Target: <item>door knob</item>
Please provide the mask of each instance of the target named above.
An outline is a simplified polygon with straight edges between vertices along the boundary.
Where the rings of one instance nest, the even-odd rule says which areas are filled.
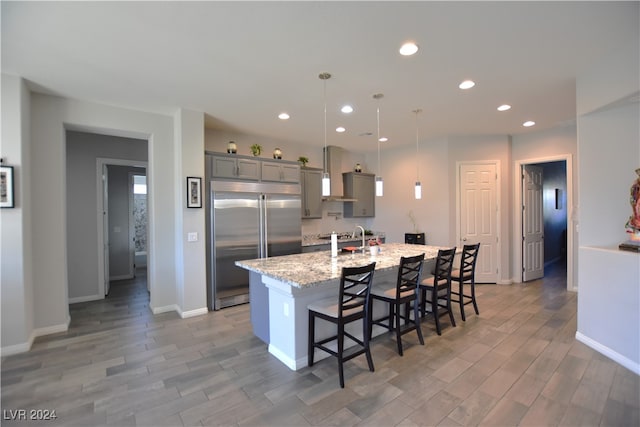
[[[463,238],[462,241],[467,241],[467,238]]]

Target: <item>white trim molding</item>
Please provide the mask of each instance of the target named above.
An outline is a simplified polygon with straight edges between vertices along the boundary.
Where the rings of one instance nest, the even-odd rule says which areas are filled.
[[[178,309],[178,313],[182,319],[191,318],[189,317],[194,317],[207,314],[209,312],[207,307],[197,309],[193,310],[183,311],[180,309]]]
[[[0,348],[0,357],[10,356],[13,355],[28,352],[31,348],[35,339],[38,337],[61,332],[67,332],[71,318],[67,316],[66,322],[62,324],[34,329],[31,333],[27,342],[8,346]]]
[[[638,375],[640,375],[640,364],[624,356],[579,332],[576,332],[576,339],[589,347],[614,361]]]

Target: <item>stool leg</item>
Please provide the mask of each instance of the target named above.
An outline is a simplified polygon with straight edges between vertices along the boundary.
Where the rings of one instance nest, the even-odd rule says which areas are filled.
[[[401,307],[397,304],[392,304],[393,307],[394,305],[395,315],[395,326],[397,345],[399,355],[402,356],[403,354],[402,344],[401,337],[401,314],[400,316]],[[398,305],[397,307],[395,306]]]
[[[420,344],[424,346],[424,341],[421,329],[421,326],[419,312],[419,302],[418,295],[416,295],[416,299],[413,306],[414,318],[415,327],[418,335]]]
[[[471,284],[470,283],[471,289],[472,301],[476,314],[479,315],[479,312],[478,307],[476,302],[475,291],[475,286],[474,279],[472,279]]]
[[[369,369],[372,372],[374,372],[374,367],[372,358],[370,350],[371,323],[370,322],[370,304],[369,309],[365,314],[363,321],[363,340],[365,351],[365,353]]]
[[[309,367],[313,366],[314,362],[314,344],[315,336],[314,338],[315,332],[315,317],[311,311],[309,311],[308,332],[308,365]]]
[[[341,388],[344,388],[344,383],[343,360],[344,338],[344,324],[340,323],[338,325],[338,338],[337,336],[338,342],[337,341],[338,348],[337,357],[338,361],[339,375],[339,380]]]
[[[464,299],[463,286],[463,282],[462,279],[459,283],[459,303],[462,321],[466,321],[466,318],[464,310]]]
[[[432,299],[431,303],[432,307],[432,313],[434,317],[436,326],[436,330],[438,335],[441,335],[441,330],[439,318],[438,301],[437,295],[436,288],[432,291]]]
[[[455,320],[453,314],[451,300],[450,286],[449,289],[447,293],[447,308],[449,316],[452,326],[456,326]]]

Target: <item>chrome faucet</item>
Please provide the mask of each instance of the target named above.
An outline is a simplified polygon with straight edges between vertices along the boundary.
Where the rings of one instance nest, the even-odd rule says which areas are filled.
[[[356,225],[356,228],[360,228],[361,232],[362,240],[362,246],[358,249],[361,249],[364,253],[365,247],[365,232],[363,227],[359,225]],[[355,238],[355,229],[352,234],[352,238]]]

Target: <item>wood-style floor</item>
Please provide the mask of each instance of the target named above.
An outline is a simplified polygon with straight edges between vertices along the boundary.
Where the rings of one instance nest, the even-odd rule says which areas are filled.
[[[110,297],[102,301],[72,304],[70,331],[37,339],[29,353],[2,358],[2,425],[140,425],[151,426],[248,425],[281,426],[331,425],[404,426],[427,425],[640,426],[640,377],[575,340],[577,294],[566,292],[565,272],[558,268],[539,281],[508,286],[477,285],[480,316],[468,311],[466,323],[456,313],[457,327],[451,327],[445,315],[443,335],[438,337],[432,322],[424,325],[425,345],[420,346],[415,334],[404,335],[404,357],[398,356],[394,339],[387,334],[376,338],[372,345],[375,373],[369,372],[364,356],[345,363],[345,389],[339,388],[335,358],[329,358],[294,373],[267,352],[266,345],[252,335],[247,304],[183,320],[174,313],[150,314],[144,278],[113,284]],[[54,421],[20,421],[10,419],[21,409],[54,410],[57,417]]]

